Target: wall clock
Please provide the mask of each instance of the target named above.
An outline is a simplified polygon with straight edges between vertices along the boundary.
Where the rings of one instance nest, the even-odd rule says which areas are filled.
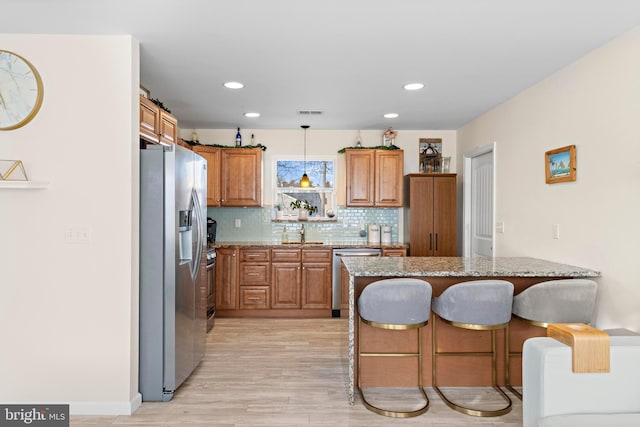
[[[40,109],[43,97],[43,86],[41,78],[34,66],[24,58],[10,51],[0,50],[0,130],[10,130],[22,127],[32,120]]]

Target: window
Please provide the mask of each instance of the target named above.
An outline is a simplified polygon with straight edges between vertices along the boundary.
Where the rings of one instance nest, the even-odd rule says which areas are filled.
[[[297,211],[291,208],[291,202],[297,200],[307,200],[312,206],[316,206],[318,210],[314,217],[326,217],[328,212],[335,211],[335,158],[325,157],[306,161],[306,172],[312,185],[308,188],[299,188],[299,181],[305,171],[305,162],[301,160],[275,159],[275,178],[274,205],[280,207],[285,216],[297,216]]]

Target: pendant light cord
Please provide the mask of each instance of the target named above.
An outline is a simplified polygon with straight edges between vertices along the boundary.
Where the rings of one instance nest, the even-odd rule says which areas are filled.
[[[306,174],[306,145],[307,133],[307,129],[311,126],[307,125],[301,125],[301,129],[302,127],[304,130],[304,174]]]

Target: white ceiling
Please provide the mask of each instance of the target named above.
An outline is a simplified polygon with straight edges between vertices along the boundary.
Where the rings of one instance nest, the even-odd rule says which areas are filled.
[[[179,118],[180,128],[298,128],[302,123],[323,129],[455,129],[640,23],[640,0],[208,0],[0,0],[1,33],[132,34],[141,44],[141,83]],[[416,92],[403,91],[402,84],[415,81],[424,82],[426,88]],[[246,88],[235,92],[221,86],[228,80],[242,81]],[[322,116],[299,116],[299,110],[322,110]],[[247,111],[261,112],[261,118],[251,119],[242,116]],[[398,119],[383,119],[383,113],[398,112]]]

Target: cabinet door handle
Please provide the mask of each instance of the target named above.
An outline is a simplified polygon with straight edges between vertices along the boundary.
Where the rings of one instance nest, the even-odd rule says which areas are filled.
[[[436,233],[435,236],[435,250],[438,251],[438,233]]]
[[[429,233],[429,250],[432,250],[433,248],[433,234],[431,233]]]
[[[261,298],[259,297],[250,297],[246,299],[249,299],[247,300],[256,301],[261,300]]]
[[[247,273],[248,276],[258,276],[261,274],[259,273]]]

